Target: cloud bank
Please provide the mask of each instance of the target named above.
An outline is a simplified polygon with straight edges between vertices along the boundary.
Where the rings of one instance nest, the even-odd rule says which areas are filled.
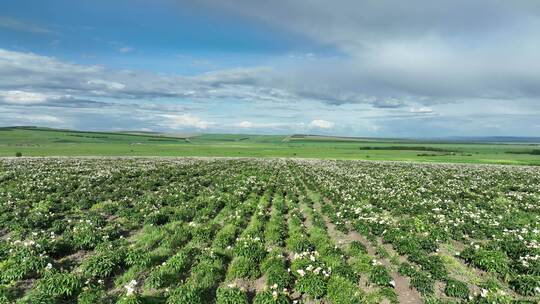
[[[328,54],[309,51],[301,54],[278,55],[264,62],[190,75],[175,73],[166,74],[135,70],[115,69],[98,65],[85,65],[28,52],[0,49],[0,104],[8,113],[20,113],[23,108],[37,115],[55,109],[64,116],[58,120],[67,124],[105,113],[116,120],[122,111],[132,111],[131,119],[121,118],[119,123],[134,123],[146,128],[179,129],[188,128],[211,131],[244,131],[279,130],[285,132],[313,131],[365,135],[394,135],[533,134],[527,125],[537,126],[540,112],[540,33],[540,5],[538,1],[466,0],[444,1],[415,0],[404,2],[385,0],[356,1],[352,0],[331,1],[311,0],[261,2],[245,0],[218,1],[200,0],[198,5],[204,9],[249,24],[261,24],[304,37],[334,51]],[[10,18],[0,18],[0,27],[38,32],[38,28],[26,27]],[[139,52],[139,47],[119,46],[118,53],[125,55]]]

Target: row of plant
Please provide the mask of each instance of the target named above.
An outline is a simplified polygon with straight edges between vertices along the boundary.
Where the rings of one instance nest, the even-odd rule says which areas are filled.
[[[385,299],[393,303],[397,303],[397,296],[394,290],[395,283],[389,272],[387,267],[377,260],[377,257],[369,255],[366,247],[362,242],[349,240],[345,235],[344,240],[348,243],[346,247],[337,245],[335,240],[329,235],[326,221],[330,220],[322,209],[327,211],[326,204],[321,205],[319,198],[309,191],[305,191],[304,201],[308,207],[307,213],[313,224],[310,233],[318,251],[324,253],[325,258],[332,267],[334,273],[332,277],[340,277],[340,288],[349,292],[334,294],[329,294],[329,299],[334,302],[343,303],[378,303]],[[372,291],[362,293],[360,282],[365,282],[370,285]],[[339,229],[335,225],[333,229]],[[329,287],[329,291],[335,289]],[[346,284],[343,280],[347,280]]]
[[[471,294],[464,288],[466,284],[448,276],[448,270],[438,251],[441,244],[452,242],[472,242],[458,256],[470,265],[495,274],[498,278],[498,284],[479,284],[478,289],[485,292],[472,296],[481,297],[494,294],[500,298],[516,296],[501,294],[508,293],[508,286],[526,298],[540,294],[539,279],[534,269],[538,269],[536,257],[538,253],[538,206],[532,203],[538,196],[538,173],[528,168],[479,167],[452,165],[383,164],[306,161],[297,161],[304,174],[304,179],[330,200],[331,204],[324,205],[337,228],[344,231],[352,227],[374,240],[378,238],[390,244],[398,253],[407,257],[410,263],[402,266],[402,273],[411,276],[411,284],[424,294],[429,295],[434,292],[434,284],[437,280],[445,282],[447,296],[467,299]],[[510,201],[509,194],[521,189],[518,200]],[[452,286],[459,286],[460,292],[451,291]]]
[[[167,175],[171,180],[170,184],[153,185],[136,200],[132,198],[130,205],[117,208],[118,202],[95,203],[85,210],[71,204],[69,200],[54,202],[54,208],[59,209],[55,223],[63,218],[65,223],[60,232],[55,224],[38,231],[27,232],[18,225],[12,225],[11,221],[3,222],[4,235],[0,245],[2,259],[0,263],[1,275],[0,298],[8,302],[19,298],[20,303],[61,302],[72,302],[75,297],[84,303],[86,297],[92,299],[99,296],[102,301],[112,301],[132,282],[138,282],[136,286],[132,286],[127,290],[139,290],[143,287],[138,280],[146,276],[170,258],[175,271],[162,271],[163,277],[154,274],[155,282],[164,279],[169,284],[177,284],[180,279],[174,274],[183,274],[193,257],[199,256],[201,244],[212,240],[220,225],[234,217],[242,218],[236,205],[251,192],[262,192],[267,182],[250,174],[258,169],[247,165],[230,167],[220,162],[200,162],[198,166],[191,162],[187,164],[181,162],[175,167],[163,164],[171,172]],[[114,172],[123,172],[131,166],[148,169],[148,174],[132,174],[130,179],[149,178],[159,163],[149,166],[147,162],[135,163],[129,162],[107,168]],[[80,161],[76,161],[59,164],[55,161],[48,160],[53,163],[46,167],[53,177],[59,172],[79,172]],[[14,178],[4,178],[0,194],[12,197],[2,207],[12,208],[15,203],[13,196]],[[42,189],[50,189],[49,182],[42,182],[44,186],[30,195],[38,198]],[[212,174],[211,181],[198,184],[202,174]],[[95,170],[105,170],[100,163],[83,162],[85,166],[93,165]],[[115,231],[109,228],[119,222],[125,230]],[[10,169],[18,173],[25,168],[17,166]],[[219,175],[213,174],[211,169],[222,168]],[[122,179],[116,186],[120,189],[126,186]],[[91,189],[101,196],[100,188],[96,186]],[[81,216],[80,220],[73,220],[75,212]],[[219,218],[214,224],[208,224],[214,217]],[[139,232],[134,233],[141,224],[145,226]],[[192,189],[189,196],[182,189]],[[13,239],[17,236],[24,236],[23,240]],[[194,188],[184,187],[189,182]],[[168,172],[162,168],[157,173]],[[14,219],[20,215],[13,212]],[[104,178],[103,183],[111,181]]]

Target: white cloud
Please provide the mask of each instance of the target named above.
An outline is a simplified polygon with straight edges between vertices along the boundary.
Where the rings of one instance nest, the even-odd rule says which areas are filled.
[[[433,111],[434,110],[430,107],[414,107],[410,109],[411,114],[412,113],[432,113]]]
[[[165,119],[165,120],[159,123],[161,126],[173,129],[195,128],[198,129],[206,129],[214,123],[208,122],[190,114],[172,115],[174,114],[164,114],[159,116]]]
[[[326,129],[330,129],[334,127],[335,123],[329,121],[317,119],[311,121],[308,126],[312,128]]]
[[[10,104],[16,104],[20,105],[29,104],[43,103],[48,99],[47,95],[39,93],[29,92],[14,90],[10,90],[8,91],[0,91],[0,101]]]
[[[238,122],[238,127],[243,128],[244,128],[248,129],[253,127],[254,126],[252,122],[248,121],[243,121],[239,123]]]
[[[371,132],[376,132],[380,130],[381,128],[380,126],[372,124],[371,124],[367,126],[367,130]]]
[[[130,47],[125,46],[127,47],[122,47],[119,49],[118,50],[119,52],[124,53],[128,53],[134,51],[134,48]]]
[[[51,115],[37,114],[29,114],[27,115],[19,115],[15,117],[16,119],[22,123],[60,123],[63,121],[57,117]]]
[[[87,81],[87,85],[94,86],[99,88],[106,89],[114,91],[118,91],[122,90],[126,88],[126,85],[123,84],[118,82],[101,80],[102,79],[99,79],[95,80],[91,80]]]

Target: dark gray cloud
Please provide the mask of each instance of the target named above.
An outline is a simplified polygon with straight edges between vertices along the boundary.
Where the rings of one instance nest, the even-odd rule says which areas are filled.
[[[329,44],[344,53],[343,58],[326,60],[318,58],[295,70],[283,72],[282,81],[290,90],[304,94],[334,96],[327,99],[331,103],[364,102],[366,95],[381,100],[409,98],[433,103],[450,102],[456,99],[485,97],[513,99],[518,98],[538,98],[540,94],[540,31],[540,6],[538,1],[530,0],[505,1],[501,0],[486,0],[470,1],[466,0],[444,1],[417,0],[407,1],[375,0],[362,1],[348,0],[335,1],[311,0],[286,1],[282,0],[267,2],[243,0],[222,1],[202,0],[208,6],[304,35],[319,42]]]
[[[538,17],[540,6],[536,0],[518,0],[514,1],[498,0],[482,0],[472,1],[464,0],[442,1],[418,0],[403,1],[387,0],[368,0],[364,1],[346,0],[331,1],[317,0],[300,0],[296,1],[278,0],[269,2],[244,0],[218,1],[213,0],[200,0],[199,2],[208,4],[208,8],[223,9],[299,33],[307,35],[317,40],[346,47],[357,46],[375,41],[407,37],[411,38],[436,33],[455,37],[497,31]]]

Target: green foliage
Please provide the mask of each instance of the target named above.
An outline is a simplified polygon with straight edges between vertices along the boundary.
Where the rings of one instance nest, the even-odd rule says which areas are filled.
[[[270,291],[266,290],[268,291],[263,291],[257,294],[256,295],[253,301],[253,304],[290,304],[291,302],[288,296],[284,294],[280,293],[276,293],[274,294]]]
[[[461,298],[465,299],[468,298],[469,294],[469,289],[466,283],[457,280],[451,279],[446,280],[445,293],[447,296]]]
[[[8,283],[33,276],[34,276],[45,268],[50,260],[47,256],[39,253],[31,248],[25,247],[16,247],[9,258],[0,262],[0,283]]]
[[[219,284],[224,277],[225,268],[222,260],[218,258],[211,258],[203,257],[199,263],[192,269],[191,274],[189,280],[199,288],[204,291],[214,288]]]
[[[104,299],[105,299],[106,295],[105,291],[103,289],[94,287],[85,287],[82,291],[78,296],[77,299],[77,303],[80,304],[88,304],[101,303],[105,303]]]
[[[416,263],[421,266],[422,269],[430,273],[433,279],[438,280],[443,280],[447,277],[448,273],[444,264],[440,257],[441,256],[433,255],[429,256],[425,255],[420,255],[415,259],[411,259]]]
[[[182,274],[188,271],[190,266],[194,263],[197,255],[201,253],[197,247],[187,246],[161,265],[152,269],[145,281],[145,285],[151,288],[161,288],[172,284],[182,278]]]
[[[11,286],[7,285],[1,285],[0,283],[0,303],[5,304],[3,303],[8,304],[16,296],[15,291]]]
[[[265,273],[267,282],[267,285],[271,286],[275,284],[276,285],[281,289],[281,288],[285,288],[291,284],[292,278],[292,277],[285,267],[280,266],[276,265],[273,265],[267,269]]]
[[[49,304],[56,303],[59,301],[52,296],[42,292],[41,291],[37,289],[33,289],[28,292],[25,296],[17,301],[17,304]]]
[[[221,286],[217,291],[216,298],[216,304],[246,304],[248,303],[248,299],[246,293],[242,291],[237,288],[233,288]]]
[[[184,304],[188,303],[193,304],[206,304],[202,297],[203,293],[201,289],[196,287],[191,284],[185,284],[171,291],[169,296],[167,299],[167,304]]]
[[[301,293],[304,293],[316,299],[321,298],[326,294],[327,288],[327,280],[323,276],[314,274],[313,273],[309,273],[305,275],[298,278],[295,285],[295,290]]]
[[[469,247],[460,254],[466,260],[476,266],[484,270],[491,272],[502,274],[506,274],[509,270],[509,260],[506,254],[503,252],[496,250],[483,249],[483,248],[476,249],[472,247]]]
[[[82,283],[79,277],[71,273],[51,271],[47,271],[42,279],[38,281],[37,288],[43,293],[55,298],[65,297],[69,297],[77,293],[82,287]]]
[[[99,232],[93,223],[89,219],[76,224],[72,229],[71,235],[70,235],[73,246],[77,249],[92,249],[96,246],[103,241],[103,234]]]
[[[351,268],[358,273],[362,273],[366,274],[370,272],[372,267],[372,259],[370,256],[362,254],[363,255],[358,255],[352,258],[350,262]]]
[[[266,254],[266,249],[264,245],[260,239],[256,238],[246,237],[247,238],[242,238],[238,240],[236,245],[234,249],[234,252],[237,257],[243,257],[257,263],[263,260]]]
[[[257,262],[247,257],[241,256],[237,256],[239,257],[234,258],[229,268],[227,276],[229,278],[259,278],[260,274],[259,268]]]
[[[194,227],[193,228],[191,232],[193,237],[194,242],[207,243],[211,242],[216,232],[217,228],[218,227],[212,224],[207,224],[209,225],[198,225]]]
[[[406,262],[399,264],[398,272],[402,275],[412,277],[417,271],[414,266]]]
[[[350,255],[355,256],[368,253],[367,250],[366,246],[361,242],[359,241],[354,241],[350,243],[349,251]]]
[[[233,244],[236,237],[236,232],[237,234],[238,228],[233,224],[227,224],[217,233],[213,241],[212,245],[214,248],[221,249],[225,249]]]
[[[94,255],[89,257],[83,261],[80,267],[82,272],[85,277],[92,278],[105,278],[110,276],[121,266],[122,262],[122,256],[119,252],[111,251],[106,252],[100,252]]]
[[[166,224],[169,220],[169,215],[161,211],[153,211],[145,217],[145,224],[150,225],[162,225]]]
[[[527,296],[533,296],[540,295],[540,276],[526,275],[521,275],[511,280],[509,284],[515,291],[522,295]]]
[[[420,292],[423,294],[432,294],[434,291],[434,285],[435,281],[431,277],[429,274],[422,271],[418,271],[412,276],[411,281],[411,286],[415,288]]]
[[[298,253],[312,250],[314,248],[307,237],[304,235],[299,234],[295,234],[290,236],[287,240],[287,248],[294,252]]]
[[[143,301],[139,296],[135,295],[131,295],[129,296],[121,296],[116,302],[116,304],[141,304],[145,303]]]
[[[358,286],[345,279],[338,276],[332,276],[328,282],[327,291],[327,298],[335,304],[358,304],[363,303],[362,293],[359,289]]]
[[[142,250],[144,249],[131,247],[127,250],[126,255],[124,261],[126,265],[131,266],[137,265],[140,266],[148,266],[151,261],[150,257],[147,251]]]
[[[371,268],[369,276],[369,280],[373,283],[379,286],[386,287],[392,286],[391,282],[392,278],[389,273],[387,269],[382,265],[378,265],[371,267]]]
[[[420,291],[426,303],[445,303],[456,301],[475,303],[508,303],[519,298],[538,297],[539,274],[537,221],[540,173],[530,168],[510,167],[333,161],[233,159],[11,159],[0,160],[0,302],[41,303],[108,303],[112,301],[156,303],[190,303],[237,302],[238,290],[224,284],[240,278],[255,280],[264,275],[267,290],[248,300],[263,303],[289,302],[288,292],[299,293],[306,299],[342,303],[362,301],[370,303],[397,302],[390,271],[398,270],[400,274],[411,278],[411,285]],[[363,242],[341,242],[344,235],[334,235],[328,220],[340,231],[354,229],[376,243],[377,256],[369,256]],[[489,271],[484,282],[478,283],[475,273],[451,256],[460,246],[453,241],[472,245],[461,252],[460,257],[471,266]],[[145,283],[136,290],[145,296],[121,296],[127,283],[134,280]],[[434,289],[435,282],[447,282],[444,293],[454,300],[435,299],[442,294]],[[483,294],[468,302],[468,283]],[[357,297],[359,276],[370,291]],[[408,258],[408,263],[400,263],[404,256],[387,255],[390,247]],[[466,278],[467,284],[448,278]],[[383,259],[382,264],[372,258]]]

